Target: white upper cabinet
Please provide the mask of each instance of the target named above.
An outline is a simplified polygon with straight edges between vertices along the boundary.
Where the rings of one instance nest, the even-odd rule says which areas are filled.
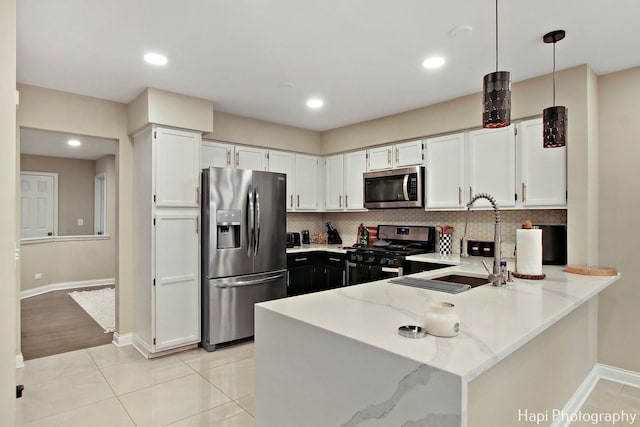
[[[419,165],[423,164],[423,144],[422,140],[415,140],[388,146],[377,147],[367,150],[368,156],[368,161],[367,170],[371,171],[388,169]]]
[[[344,191],[344,156],[341,154],[330,156],[325,158],[326,184],[326,189],[325,210],[342,210],[345,208]]]
[[[508,127],[493,129],[482,129],[469,132],[468,148],[469,172],[468,180],[469,188],[469,197],[479,193],[487,193],[494,197],[500,208],[515,207],[515,137],[514,124]],[[473,204],[477,207],[489,207],[490,203],[483,198]]]
[[[268,171],[273,172],[283,173],[287,175],[286,183],[287,199],[286,197],[287,210],[294,210],[295,168],[295,153],[269,150],[268,155]]]
[[[267,171],[267,157],[266,159],[267,150],[259,148],[243,146],[235,146],[235,168]]]
[[[465,170],[464,153],[465,133],[458,133],[425,140],[426,150],[426,209],[455,209],[466,208],[467,199],[464,189]]]
[[[364,209],[364,193],[363,174],[366,170],[366,151],[358,151],[344,154],[344,191],[345,195],[344,200],[344,205],[347,210],[360,210]],[[327,177],[329,172],[327,168]]]
[[[190,132],[158,127],[154,127],[153,131],[154,176],[154,199],[157,207],[199,207],[200,159],[201,134],[195,132]]]
[[[234,145],[207,140],[203,140],[201,146],[200,165],[202,169],[210,167],[221,167],[234,168]]]
[[[542,118],[520,122],[517,139],[520,152],[520,163],[519,168],[520,172],[519,199],[523,207],[566,207],[566,147],[550,148],[544,148],[542,138]]]
[[[318,209],[319,180],[319,157],[310,155],[295,154],[295,193],[294,204],[295,210],[310,210],[314,211]]]
[[[391,169],[393,166],[393,161],[392,157],[393,151],[393,146],[385,146],[383,147],[378,147],[367,150],[368,156],[368,163],[367,167],[369,171],[381,170],[386,169]]]
[[[415,140],[394,145],[394,168],[398,168],[410,166],[421,165],[423,164],[424,156],[423,151],[424,149],[423,140]]]

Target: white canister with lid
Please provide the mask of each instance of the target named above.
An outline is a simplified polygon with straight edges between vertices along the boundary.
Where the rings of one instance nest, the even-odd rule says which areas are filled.
[[[441,337],[453,337],[459,334],[460,326],[460,320],[455,310],[455,305],[448,302],[434,302],[430,304],[430,309],[426,313],[424,322],[425,328],[428,334]]]

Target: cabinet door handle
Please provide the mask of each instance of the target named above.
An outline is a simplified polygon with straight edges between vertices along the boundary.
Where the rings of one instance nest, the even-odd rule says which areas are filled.
[[[391,165],[391,149],[388,149],[388,165]]]
[[[345,195],[345,208],[348,208],[348,195]]]
[[[300,196],[298,193],[297,198],[297,206],[299,209],[300,205]]]
[[[522,193],[521,191],[522,199],[522,203],[525,203],[526,199],[526,186],[524,182],[522,184]]]
[[[339,208],[343,207],[342,206],[342,195],[339,195]]]
[[[237,152],[235,158],[236,156],[236,165],[234,166],[239,167],[239,154],[241,153]]]
[[[471,201],[473,197],[473,193],[471,185],[469,188],[469,201]]]
[[[198,234],[199,234],[199,221],[197,216],[195,219],[195,233]]]
[[[292,209],[294,204],[293,201],[293,194],[291,194],[290,197],[290,206]]]
[[[228,167],[231,166],[231,150],[227,149],[226,152],[226,164]]]
[[[199,189],[197,186],[195,189],[196,204],[199,205],[200,198],[199,193]]]
[[[395,161],[397,165],[399,162],[399,149],[397,148],[395,150],[396,156],[396,160]]]
[[[330,256],[329,261],[340,262],[340,259],[338,258],[331,258]]]
[[[309,259],[305,257],[303,258],[297,258],[293,260],[296,262],[303,262],[308,260]]]
[[[462,188],[460,187],[458,187],[458,191],[459,205],[463,204],[462,203]]]

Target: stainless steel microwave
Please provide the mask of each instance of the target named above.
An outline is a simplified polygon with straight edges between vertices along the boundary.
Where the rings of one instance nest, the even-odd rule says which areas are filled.
[[[405,208],[424,207],[424,167],[418,166],[405,168],[370,172],[364,173],[364,207],[370,209]]]

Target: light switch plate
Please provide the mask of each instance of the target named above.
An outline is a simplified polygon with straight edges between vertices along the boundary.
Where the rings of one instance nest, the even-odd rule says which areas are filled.
[[[77,221],[77,225],[79,226],[83,226],[84,223],[83,218],[79,218]]]

